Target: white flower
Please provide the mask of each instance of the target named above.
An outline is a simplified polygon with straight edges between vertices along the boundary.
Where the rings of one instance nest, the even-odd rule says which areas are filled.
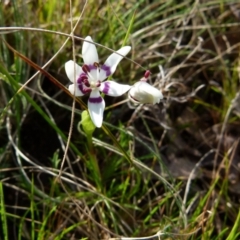
[[[115,53],[111,54],[107,59],[103,65],[100,65],[97,51],[92,39],[90,36],[86,37],[82,47],[82,56],[85,64],[81,67],[75,63],[71,60],[65,63],[65,67],[66,73],[68,77],[73,84],[69,85],[69,90],[73,95],[78,96],[82,96],[86,94],[86,93],[90,93],[90,96],[88,100],[88,108],[90,116],[92,120],[96,127],[101,127],[103,119],[103,114],[105,107],[105,101],[101,96],[99,92],[100,91],[105,94],[111,96],[120,96],[125,93],[129,90],[131,86],[127,85],[119,84],[113,81],[107,81],[103,82],[106,78],[114,73],[119,62],[122,60],[123,56],[127,55],[131,48],[130,46],[125,46],[120,49]]]
[[[148,77],[150,73],[148,70],[145,74],[144,78],[143,78],[138,82],[133,85],[129,91],[128,95],[131,100],[136,103],[148,104],[152,104],[159,103],[162,98],[163,100],[163,96],[161,91],[147,83],[147,77]]]

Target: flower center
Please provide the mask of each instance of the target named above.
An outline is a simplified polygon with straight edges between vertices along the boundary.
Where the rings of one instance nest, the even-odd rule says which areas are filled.
[[[85,93],[90,92],[94,89],[100,87],[101,85],[101,81],[97,79],[99,79],[99,71],[100,71],[98,62],[93,64],[94,65],[86,65],[86,64],[82,66],[83,73],[80,75],[77,81],[78,86],[81,91]]]
[[[97,82],[93,81],[90,81],[89,85],[90,83],[90,88],[93,88],[91,89],[95,88],[100,87],[101,83],[99,80]]]

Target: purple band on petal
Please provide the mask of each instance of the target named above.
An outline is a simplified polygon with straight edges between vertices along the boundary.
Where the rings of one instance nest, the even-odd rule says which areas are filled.
[[[83,73],[82,73],[77,80],[77,84],[78,88],[82,93],[83,94],[85,94],[90,92],[93,90],[90,88],[90,84],[89,83],[87,74]]]
[[[110,83],[108,82],[105,82],[101,84],[104,84],[104,87],[102,91],[104,94],[108,94],[108,92],[110,88]]]
[[[89,88],[83,84],[78,84],[78,86],[79,90],[84,94],[89,93],[93,90],[90,88]]]
[[[102,101],[102,97],[96,97],[92,98],[88,98],[90,99],[88,101],[91,103],[101,103]]]
[[[97,67],[93,64],[89,64],[88,67],[90,71],[93,70],[97,69]]]
[[[87,74],[83,73],[81,74],[80,75],[77,80],[77,83],[80,84],[85,81],[84,80],[84,79],[88,79],[88,78]]]
[[[102,65],[101,68],[103,70],[107,73],[106,74],[107,77],[111,75],[111,68],[110,67],[106,65]]]

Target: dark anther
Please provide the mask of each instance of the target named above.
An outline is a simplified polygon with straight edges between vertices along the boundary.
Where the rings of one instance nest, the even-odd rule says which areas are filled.
[[[101,83],[102,82],[98,80],[96,84],[96,87],[100,87]]]
[[[90,70],[88,66],[89,65],[83,65],[82,67],[83,73],[84,71],[87,75],[88,72],[90,72]]]
[[[82,82],[86,85],[84,86],[90,87],[90,82],[89,84],[88,78],[84,78]]]
[[[83,92],[84,94],[89,93],[93,90],[89,88],[85,89],[83,89]]]
[[[100,66],[100,64],[96,62],[95,61],[93,65],[97,68],[101,67]]]
[[[144,76],[147,80],[150,75],[152,73],[148,70],[147,70],[144,75]]]

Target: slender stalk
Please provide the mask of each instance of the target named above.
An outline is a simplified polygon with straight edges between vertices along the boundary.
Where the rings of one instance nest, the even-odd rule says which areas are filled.
[[[95,182],[99,191],[100,190],[102,189],[101,173],[99,167],[98,160],[95,151],[92,139],[92,135],[87,135],[87,140],[89,151],[89,159],[90,167],[92,170]]]

